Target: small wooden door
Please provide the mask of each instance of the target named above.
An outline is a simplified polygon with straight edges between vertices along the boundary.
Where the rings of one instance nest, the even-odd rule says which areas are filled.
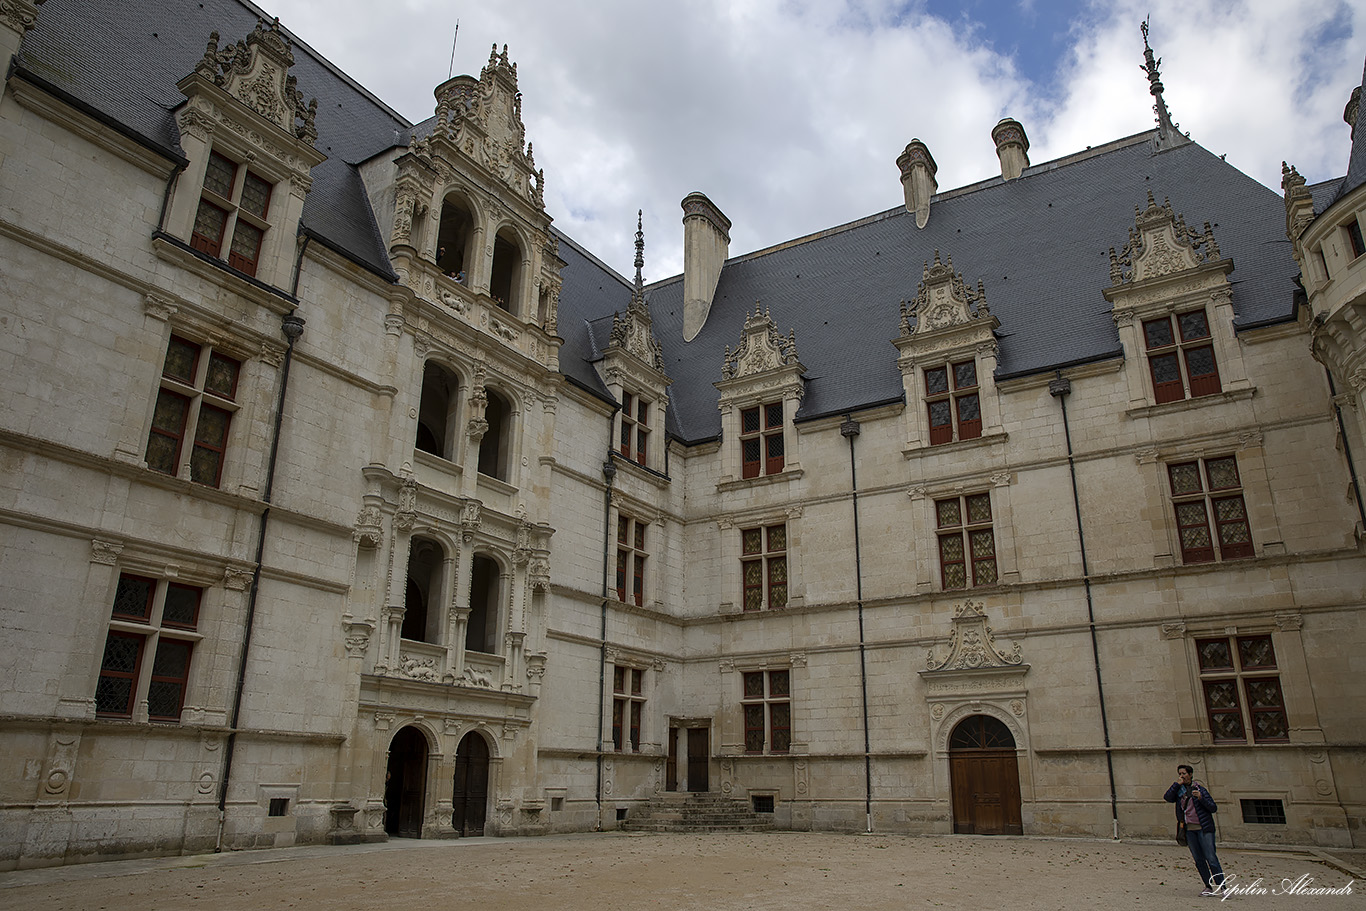
[[[690,792],[709,792],[709,730],[705,728],[689,728],[687,740],[687,785]]]
[[[425,801],[425,776],[427,760],[427,742],[421,732],[411,727],[405,727],[396,734],[390,744],[385,791],[385,829],[388,834],[400,837],[420,838]]]
[[[1004,724],[994,718],[978,715],[966,719],[956,727],[950,740],[950,778],[955,832],[963,834],[1022,834],[1022,820],[1018,765],[1013,738]]]
[[[453,811],[452,826],[461,836],[483,836],[487,809],[489,766],[489,753],[487,744],[481,735],[472,731],[463,737],[457,749],[453,793]]]

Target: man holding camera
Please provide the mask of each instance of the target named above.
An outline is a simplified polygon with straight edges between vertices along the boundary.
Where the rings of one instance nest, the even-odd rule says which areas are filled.
[[[1214,813],[1218,811],[1216,804],[1209,792],[1204,786],[1193,780],[1193,767],[1182,763],[1178,768],[1178,780],[1167,789],[1163,799],[1176,805],[1178,841],[1185,835],[1184,842],[1190,850],[1205,887],[1201,893],[1205,896],[1222,896],[1223,871],[1216,854]]]

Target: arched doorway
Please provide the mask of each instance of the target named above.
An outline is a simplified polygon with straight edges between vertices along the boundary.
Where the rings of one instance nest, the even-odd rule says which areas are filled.
[[[1022,834],[1022,824],[1018,766],[1014,739],[1006,725],[997,719],[986,715],[972,715],[957,724],[950,737],[949,748],[951,790],[955,834]]]
[[[406,726],[396,734],[390,744],[385,789],[385,830],[390,836],[420,838],[425,801],[425,778],[428,750],[426,739],[418,729]]]
[[[452,826],[460,836],[483,836],[487,809],[489,766],[489,751],[487,743],[480,734],[472,731],[463,736],[457,748],[454,781]]]

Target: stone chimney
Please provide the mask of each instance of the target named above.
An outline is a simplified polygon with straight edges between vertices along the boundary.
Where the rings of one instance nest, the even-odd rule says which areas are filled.
[[[937,190],[937,166],[926,145],[918,139],[912,139],[897,160],[904,191],[906,211],[916,216],[917,228],[923,228],[927,223],[931,198]]]
[[[1029,165],[1028,152],[1029,142],[1023,126],[1017,121],[1011,118],[1005,118],[998,122],[991,133],[1000,163],[1003,180],[1008,181],[1018,178]]]
[[[693,192],[682,200],[684,232],[684,307],[683,332],[685,341],[692,341],[705,324],[715,293],[723,265],[728,256],[729,232],[732,223],[709,198],[699,192]]]

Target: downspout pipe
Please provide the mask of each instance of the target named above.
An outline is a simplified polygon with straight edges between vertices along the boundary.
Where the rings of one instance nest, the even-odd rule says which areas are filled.
[[[295,342],[303,333],[305,320],[292,311],[282,319],[282,331],[288,343],[283,363],[279,393],[277,399],[271,445],[262,500],[266,505],[259,518],[254,565],[238,662],[231,715],[229,719],[229,732],[225,747],[223,771],[221,776],[218,797],[218,822],[215,853],[223,851],[226,799],[230,783],[245,681],[247,664],[258,601],[264,546],[269,520],[285,403]]]
[[[861,564],[861,553],[855,447],[855,440],[861,432],[860,424],[846,414],[839,431],[849,442],[851,477],[851,490],[856,576],[856,592],[859,646],[861,698],[864,744],[866,833],[872,834],[871,794],[872,786],[865,630]]]
[[[605,720],[605,673],[607,658],[607,622],[609,595],[609,565],[611,546],[610,516],[614,490],[613,483],[617,470],[610,453],[610,441],[613,437],[616,413],[614,409],[609,427],[609,454],[602,466],[602,473],[605,481],[602,584],[600,614],[600,649],[598,722],[595,737],[596,773],[595,798],[596,814],[594,831],[600,831],[602,827],[604,754],[602,737]]]
[[[1109,783],[1112,818],[1112,838],[1118,840],[1117,798],[1113,762],[1112,747],[1104,694],[1096,626],[1095,622],[1093,597],[1079,496],[1074,454],[1066,405],[1066,398],[1072,391],[1070,380],[1063,376],[1059,370],[1049,384],[1049,393],[1060,402],[1063,421],[1074,508],[1082,565],[1083,581],[1087,603],[1088,623],[1099,702]]]

